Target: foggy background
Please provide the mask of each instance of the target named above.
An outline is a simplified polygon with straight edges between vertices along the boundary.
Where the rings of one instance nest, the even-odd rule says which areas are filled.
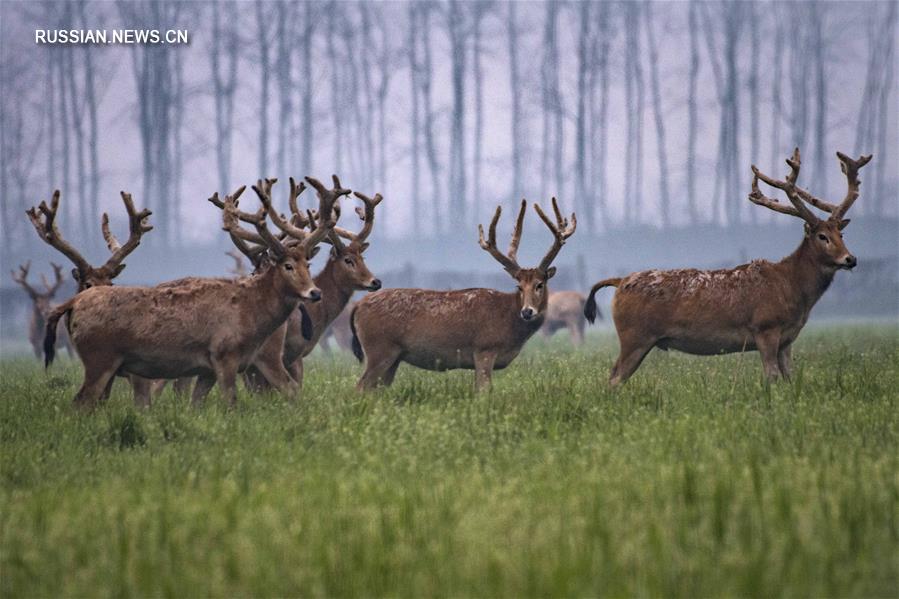
[[[72,266],[39,239],[23,212],[62,189],[59,225],[65,237],[96,265],[108,257],[100,232],[100,213],[108,211],[117,236],[127,238],[127,223],[118,190],[130,190],[138,207],[150,207],[155,230],[145,235],[117,283],[150,284],[189,274],[222,275],[232,266],[219,212],[205,200],[265,176],[280,178],[273,197],[286,209],[287,177],[339,175],[345,187],[383,196],[366,261],[387,286],[512,286],[512,281],[477,244],[477,222],[487,223],[497,203],[507,208],[499,229],[505,245],[514,207],[522,196],[547,206],[552,195],[578,216],[578,230],[560,254],[554,288],[585,289],[597,279],[648,267],[731,266],[752,258],[778,259],[796,248],[802,237],[801,221],[749,203],[752,163],[779,179],[788,171],[783,161],[797,145],[804,156],[800,185],[830,202],[840,202],[846,187],[834,151],[875,156],[861,172],[861,196],[852,209],[845,241],[861,262],[854,273],[840,273],[814,313],[818,316],[898,315],[899,200],[896,73],[897,5],[893,2],[220,2],[72,2],[3,2],[0,6],[0,189],[3,273],[31,258],[33,275],[49,271],[48,259]],[[37,45],[34,29],[187,29],[189,45]],[[3,334],[24,329],[25,295],[5,273],[0,293]],[[520,252],[522,264],[536,262],[550,246],[550,236],[531,209]],[[342,226],[358,226],[345,209]],[[256,198],[248,191],[242,205],[255,206]],[[313,193],[300,198],[309,207]]]

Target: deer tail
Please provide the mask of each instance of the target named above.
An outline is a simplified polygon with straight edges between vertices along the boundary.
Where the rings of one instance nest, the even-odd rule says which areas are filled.
[[[355,323],[355,315],[358,306],[354,306],[351,312],[350,319],[350,326],[352,334],[352,350],[354,355],[360,363],[364,361],[364,352],[357,334]]]
[[[610,278],[599,281],[592,287],[584,307],[584,316],[591,323],[593,323],[598,315],[601,319],[602,316],[598,309],[596,302],[595,295],[598,290],[604,287],[611,286],[617,287],[621,282],[623,278]]]
[[[74,297],[53,309],[49,314],[46,321],[43,344],[44,358],[45,368],[49,368],[55,357],[55,350],[57,334],[58,321],[71,310],[74,304]]]

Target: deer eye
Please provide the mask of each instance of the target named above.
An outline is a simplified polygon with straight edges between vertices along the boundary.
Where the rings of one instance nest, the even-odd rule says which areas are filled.
[[[818,238],[821,240],[825,242],[827,242],[829,241],[827,237],[824,235],[819,233]]]
[[[294,270],[294,266],[293,265],[289,263],[285,263],[284,266],[285,270],[291,271]]]
[[[344,261],[346,264],[352,267],[354,264],[353,260],[349,258],[345,258]]]
[[[544,285],[543,283],[539,283],[536,285],[536,289],[539,290],[543,289]]]

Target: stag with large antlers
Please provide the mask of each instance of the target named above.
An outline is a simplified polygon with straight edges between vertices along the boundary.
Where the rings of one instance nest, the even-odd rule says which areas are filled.
[[[548,281],[557,271],[551,264],[566,241],[575,232],[576,220],[574,213],[569,220],[563,217],[553,197],[554,222],[535,204],[534,208],[553,235],[553,245],[536,268],[522,268],[516,260],[527,204],[523,199],[508,252],[504,255],[496,246],[496,230],[502,207],[497,208],[485,240],[483,228],[479,227],[479,245],[498,261],[518,285],[515,293],[505,293],[490,289],[470,289],[451,291],[412,289],[391,289],[370,294],[358,303],[351,315],[351,326],[354,335],[353,350],[358,359],[365,360],[365,370],[358,384],[360,391],[391,384],[400,363],[405,362],[426,370],[474,369],[476,389],[480,390],[490,385],[492,370],[505,368],[518,354],[525,343],[543,324],[548,298]]]
[[[29,340],[36,358],[40,359],[43,351],[43,343],[46,320],[53,307],[51,303],[55,295],[63,283],[62,266],[51,262],[54,273],[54,282],[51,284],[45,275],[41,274],[43,289],[35,288],[28,280],[31,261],[19,266],[18,272],[11,271],[13,280],[24,288],[32,303],[32,308],[29,326]],[[71,349],[68,343],[68,337],[63,329],[58,343],[67,349],[71,356]]]
[[[122,190],[121,195],[129,219],[129,237],[124,245],[120,244],[110,230],[108,213],[102,214],[101,229],[111,255],[103,265],[94,268],[62,235],[56,222],[60,199],[60,190],[55,190],[49,205],[43,200],[39,205],[28,210],[27,214],[37,233],[41,239],[67,257],[73,264],[72,276],[76,282],[78,293],[90,288],[112,285],[112,281],[125,269],[124,259],[137,248],[143,235],[154,228],[147,222],[151,212],[145,209],[139,211],[135,208],[131,195]],[[60,320],[66,311],[61,305],[48,313],[43,336],[43,348],[46,367],[51,364],[55,356],[56,339]],[[133,376],[129,378],[135,393],[135,402],[148,393],[151,382]],[[67,349],[70,342],[66,333]]]
[[[858,170],[871,160],[870,154],[854,160],[838,151],[837,155],[848,184],[846,196],[839,205],[821,200],[797,185],[801,162],[798,147],[786,162],[791,170],[783,181],[769,177],[752,165],[754,174],[749,201],[777,212],[801,218],[805,223],[803,240],[795,252],[776,263],[758,260],[735,268],[709,271],[691,269],[642,271],[624,277],[602,280],[591,289],[584,315],[592,322],[596,313],[595,293],[604,286],[618,287],[612,302],[612,312],[620,343],[620,354],[611,371],[610,381],[614,386],[630,377],[653,347],[704,355],[755,350],[760,351],[765,375],[770,379],[790,376],[792,344],[805,324],[812,308],[830,285],[837,270],[854,268],[858,262],[845,246],[841,232],[850,221],[843,218],[859,195]],[[764,195],[759,188],[759,181],[784,192],[790,205]],[[830,215],[821,220],[812,212],[811,206]]]
[[[213,278],[182,279],[176,283],[149,288],[131,287],[97,287],[83,291],[63,306],[69,317],[70,336],[84,365],[84,381],[75,399],[78,405],[94,405],[117,372],[157,379],[172,379],[189,376],[198,376],[193,392],[193,403],[200,403],[216,383],[231,407],[236,403],[235,384],[237,373],[248,367],[261,344],[277,330],[296,309],[300,300],[317,301],[322,296],[308,272],[308,261],[318,250],[317,246],[329,233],[334,223],[331,214],[333,201],[330,195],[320,195],[319,214],[323,215],[314,231],[310,233],[277,219],[271,219],[288,237],[280,238],[267,227],[269,210],[265,200],[265,183],[261,181],[253,188],[264,204],[255,214],[239,210],[238,203],[243,187],[223,201],[223,228],[233,237],[265,248],[271,266],[254,276],[235,279]],[[282,365],[277,371],[262,373],[282,392],[291,397],[298,388]],[[253,225],[255,232],[240,226],[240,221]]]
[[[311,336],[301,335],[301,318],[295,313],[288,321],[283,353],[283,361],[297,382],[302,385],[303,375],[303,358],[312,351],[329,325],[345,308],[355,291],[378,291],[381,287],[381,281],[372,274],[365,263],[363,254],[369,247],[367,240],[373,229],[375,208],[383,199],[379,193],[372,198],[355,191],[355,195],[365,206],[356,210],[364,224],[357,234],[336,226],[326,240],[332,247],[327,262],[323,268],[313,279],[322,292],[322,302],[304,306],[309,319]],[[275,351],[266,352],[264,347],[260,352],[258,360],[274,357]]]

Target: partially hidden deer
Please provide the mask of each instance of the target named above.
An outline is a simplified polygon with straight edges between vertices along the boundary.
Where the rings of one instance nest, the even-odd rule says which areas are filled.
[[[236,404],[235,384],[237,373],[248,366],[259,347],[295,311],[300,300],[316,301],[322,296],[309,275],[308,263],[333,225],[330,202],[324,197],[319,208],[322,218],[317,229],[310,233],[294,227],[286,231],[288,239],[283,242],[267,228],[267,209],[264,205],[255,213],[242,212],[237,206],[242,187],[224,201],[223,228],[231,235],[266,247],[271,265],[259,275],[234,279],[218,278],[184,278],[176,284],[153,287],[96,287],[83,291],[60,308],[68,317],[70,336],[84,365],[84,381],[75,398],[76,405],[91,406],[99,400],[117,372],[153,379],[173,379],[190,376],[198,376],[192,395],[194,404],[201,402],[216,383],[223,397],[231,407]],[[297,387],[282,366],[279,372],[265,373],[280,391],[289,396],[295,396]],[[253,224],[254,232],[240,226],[240,221]]]
[[[545,337],[550,338],[557,330],[567,329],[574,345],[579,346],[583,343],[585,326],[586,322],[583,312],[586,299],[580,292],[568,290],[549,293],[547,310],[544,324],[541,330]]]
[[[652,348],[673,349],[693,354],[707,355],[759,350],[767,379],[791,376],[791,347],[805,324],[813,307],[830,285],[837,270],[849,270],[857,266],[857,260],[844,243],[842,231],[850,221],[843,218],[859,196],[858,170],[871,160],[872,155],[852,159],[838,151],[837,156],[849,187],[841,204],[830,204],[797,185],[801,164],[799,148],[785,161],[791,170],[782,181],[767,176],[754,165],[750,201],[779,213],[801,218],[804,222],[804,236],[797,250],[777,263],[759,259],[731,269],[711,270],[682,269],[641,271],[619,278],[604,279],[592,287],[585,308],[585,316],[592,322],[596,314],[596,292],[605,286],[618,287],[612,301],[612,314],[620,344],[620,353],[610,373],[610,384],[616,385],[628,379]],[[788,206],[764,195],[759,188],[759,181],[782,191],[790,202]],[[817,218],[811,206],[828,214],[827,218]]]
[[[27,261],[24,265],[20,265],[18,271],[11,271],[12,279],[24,289],[32,303],[31,315],[29,320],[28,333],[29,342],[36,358],[41,359],[43,352],[43,342],[46,320],[53,308],[52,301],[63,283],[62,266],[51,262],[54,273],[54,282],[51,284],[45,275],[41,274],[43,289],[35,287],[28,281],[31,262]],[[66,348],[71,356],[72,350],[68,343],[68,337],[63,328],[58,336],[57,344]]]
[[[576,217],[572,213],[570,221],[563,217],[553,197],[554,222],[535,204],[534,209],[553,234],[553,244],[536,268],[522,268],[516,261],[527,204],[523,199],[507,254],[496,249],[496,227],[501,215],[501,207],[497,208],[485,240],[483,228],[479,226],[479,245],[500,263],[517,284],[516,292],[509,293],[481,288],[446,291],[419,289],[389,289],[369,294],[357,304],[351,315],[354,354],[366,367],[356,387],[362,391],[381,385],[390,385],[400,364],[404,362],[426,370],[475,369],[475,389],[481,390],[490,385],[492,371],[505,368],[513,361],[527,341],[543,325],[548,299],[548,282],[557,271],[551,264],[566,241],[576,230]]]
[[[364,205],[356,210],[364,225],[357,233],[335,226],[324,240],[332,245],[326,264],[313,280],[322,293],[322,301],[311,304],[301,303],[300,308],[290,316],[283,331],[277,331],[260,349],[253,363],[262,372],[264,362],[282,361],[296,382],[301,386],[303,381],[303,358],[311,352],[329,325],[344,309],[356,290],[377,291],[382,284],[370,271],[364,261],[363,254],[369,247],[367,240],[373,229],[376,206],[383,200],[379,193],[372,198],[356,191],[354,194]],[[291,190],[289,200],[293,222],[301,226],[314,226],[315,220],[313,213],[306,216],[296,208],[296,198],[304,190],[303,186],[295,187],[291,178]],[[316,179],[308,179],[318,194],[333,193],[340,189],[339,180],[335,180],[335,190],[328,190]],[[248,379],[249,386],[257,390],[266,388],[266,381],[251,375]],[[274,208],[270,196],[263,199],[272,219],[284,219]],[[335,202],[335,219],[340,215]]]

